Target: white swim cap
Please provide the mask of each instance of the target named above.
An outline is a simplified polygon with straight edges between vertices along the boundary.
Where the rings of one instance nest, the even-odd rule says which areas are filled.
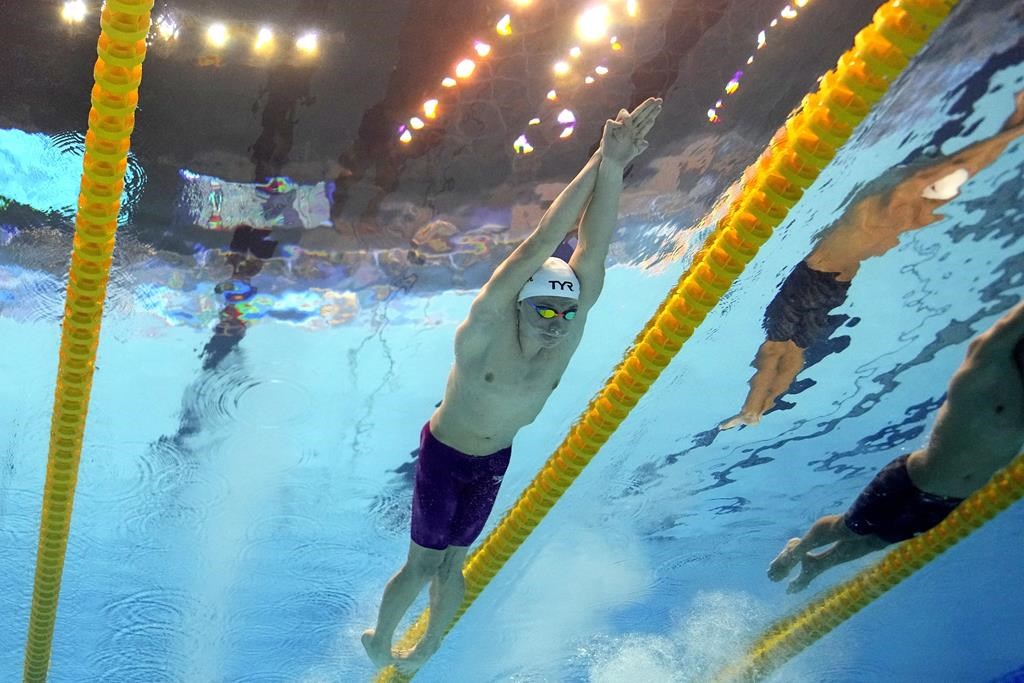
[[[940,179],[930,185],[923,191],[921,196],[926,199],[943,200],[949,200],[957,196],[961,187],[969,178],[969,172],[962,168],[956,170]]]
[[[579,280],[569,264],[562,260],[554,257],[549,257],[521,289],[517,301],[532,297],[549,296],[568,298],[579,300]]]

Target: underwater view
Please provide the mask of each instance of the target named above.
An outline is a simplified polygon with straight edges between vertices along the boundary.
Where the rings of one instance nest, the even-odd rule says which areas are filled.
[[[1024,680],[1024,303],[1024,3],[1001,0],[440,0],[353,2],[322,0],[50,0],[4,4],[0,166],[0,681],[329,683],[354,681],[491,682],[1000,682]]]

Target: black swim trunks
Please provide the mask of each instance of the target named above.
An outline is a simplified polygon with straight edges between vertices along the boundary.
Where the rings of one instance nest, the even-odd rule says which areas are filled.
[[[829,316],[830,311],[841,305],[846,299],[850,283],[837,280],[837,273],[827,273],[812,269],[804,261],[800,261],[784,281],[778,293],[766,309],[763,323],[769,341],[783,341],[792,340],[798,347],[806,349],[830,335],[845,320],[845,316]]]
[[[945,497],[924,492],[913,484],[907,472],[906,463],[909,455],[904,455],[894,460],[881,470],[862,492],[844,515],[844,522],[849,529],[859,535],[874,534],[889,543],[896,543],[913,537],[936,526],[962,502],[962,498]]]

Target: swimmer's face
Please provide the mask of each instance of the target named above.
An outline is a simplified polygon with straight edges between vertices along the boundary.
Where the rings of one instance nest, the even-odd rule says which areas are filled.
[[[538,340],[543,347],[552,348],[561,343],[576,324],[575,319],[578,309],[578,302],[571,298],[543,296],[545,297],[532,297],[522,300],[519,305],[520,328],[530,336]]]

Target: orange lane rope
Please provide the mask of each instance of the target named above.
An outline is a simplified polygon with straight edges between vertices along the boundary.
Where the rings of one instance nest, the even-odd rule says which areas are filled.
[[[33,592],[25,654],[23,678],[26,682],[45,682],[50,663],[57,608],[103,310],[138,95],[153,0],[106,0],[100,19],[101,29],[98,43],[85,152],[61,341]]]

